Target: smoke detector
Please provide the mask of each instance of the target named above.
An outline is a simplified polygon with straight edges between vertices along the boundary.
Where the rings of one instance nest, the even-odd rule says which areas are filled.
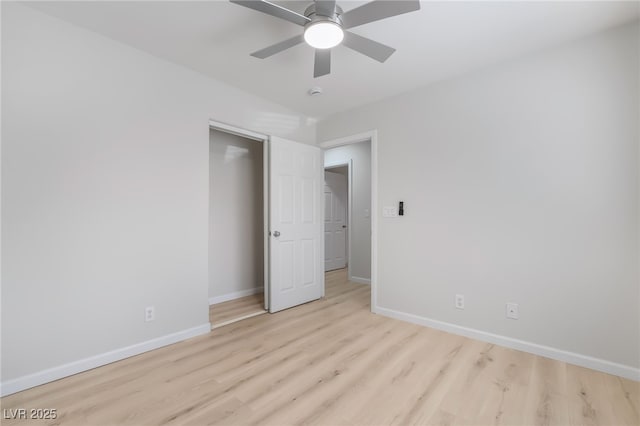
[[[322,88],[318,87],[313,87],[307,91],[310,96],[316,96],[322,94],[323,91]]]

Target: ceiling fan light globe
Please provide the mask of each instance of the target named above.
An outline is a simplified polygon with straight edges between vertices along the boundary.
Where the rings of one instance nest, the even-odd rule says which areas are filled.
[[[342,29],[338,24],[328,21],[322,21],[320,22],[312,23],[305,28],[304,37],[306,43],[315,48],[320,49],[326,49],[334,47],[338,45],[343,41],[344,33]]]

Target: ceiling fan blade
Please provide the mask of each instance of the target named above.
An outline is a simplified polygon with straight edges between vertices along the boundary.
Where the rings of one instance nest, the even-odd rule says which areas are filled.
[[[315,0],[315,11],[317,15],[326,16],[333,16],[335,9],[336,0]]]
[[[304,37],[302,34],[280,42],[257,51],[250,54],[252,56],[257,58],[264,59],[289,48],[297,45],[304,42]]]
[[[344,28],[347,29],[386,18],[418,10],[420,9],[420,4],[419,0],[375,0],[361,6],[346,12],[341,16]]]
[[[243,6],[283,19],[301,26],[303,26],[311,20],[305,16],[265,0],[230,0],[231,3],[237,4]]]
[[[326,75],[330,73],[331,61],[331,49],[315,49],[314,75],[314,79],[315,78]]]
[[[390,47],[372,40],[350,32],[345,31],[344,38],[342,43],[347,47],[367,56],[380,62],[384,62],[394,53],[396,49]]]

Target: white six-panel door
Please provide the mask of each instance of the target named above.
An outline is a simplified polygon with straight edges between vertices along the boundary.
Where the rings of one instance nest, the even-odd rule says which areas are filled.
[[[325,224],[324,228],[325,244],[325,265],[324,270],[329,271],[346,267],[347,227],[347,180],[346,176],[337,173],[325,172],[324,206],[325,214],[324,212]]]
[[[275,312],[321,298],[324,292],[323,241],[323,227],[324,223],[322,200],[324,176],[322,151],[316,147],[286,140],[272,136],[270,142],[270,161],[269,184],[270,188],[269,205],[270,276],[269,311]]]

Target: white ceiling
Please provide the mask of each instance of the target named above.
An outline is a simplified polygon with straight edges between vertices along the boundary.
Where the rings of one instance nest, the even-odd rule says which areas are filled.
[[[322,117],[400,93],[510,58],[638,19],[640,3],[636,1],[620,2],[607,1],[597,2],[422,2],[421,10],[354,28],[354,32],[398,49],[384,65],[342,46],[333,49],[331,75],[313,79],[313,48],[303,44],[264,60],[249,57],[249,53],[300,33],[302,28],[288,22],[224,1],[159,1],[109,2],[33,2],[28,4],[48,14],[79,25],[157,56],[200,72],[313,117]],[[301,13],[310,2],[280,1],[281,5]],[[338,4],[346,11],[367,2],[338,0]],[[312,86],[321,86],[325,93],[311,98],[307,93]]]

